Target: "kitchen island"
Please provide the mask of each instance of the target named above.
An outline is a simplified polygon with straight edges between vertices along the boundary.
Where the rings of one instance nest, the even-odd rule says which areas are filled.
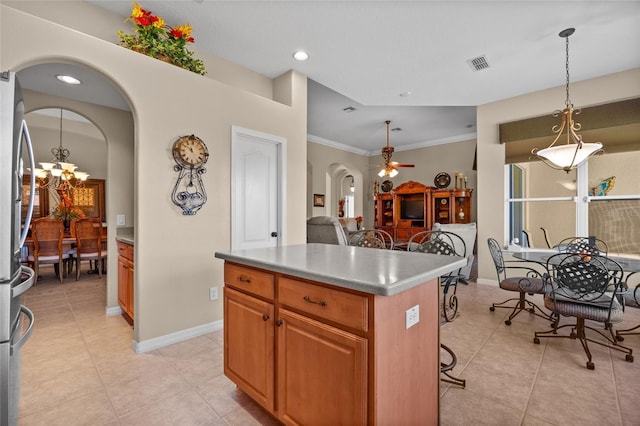
[[[466,259],[446,256],[323,244],[305,244],[270,248],[216,252],[215,257],[225,260],[224,277],[224,372],[234,383],[283,423],[307,425],[319,424],[436,425],[439,418],[439,277],[466,264]]]

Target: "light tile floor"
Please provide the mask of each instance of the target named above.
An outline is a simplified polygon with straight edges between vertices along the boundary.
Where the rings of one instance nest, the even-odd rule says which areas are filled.
[[[105,317],[105,278],[83,274],[81,281],[67,279],[62,285],[45,269],[38,285],[27,292],[24,302],[36,313],[35,331],[22,350],[22,382],[19,425],[272,425],[277,423],[223,375],[222,332],[215,332],[143,354],[135,354],[132,349],[132,329],[120,316]],[[543,339],[539,346],[532,342],[534,331],[547,329],[549,322],[527,313],[520,314],[509,327],[503,323],[508,310],[488,311],[489,304],[512,296],[496,287],[472,284],[459,286],[460,314],[456,321],[441,326],[441,340],[455,351],[459,360],[453,374],[467,380],[466,390],[441,383],[441,425],[640,425],[640,361],[627,363],[622,353],[593,345],[595,371],[585,369],[586,359],[579,342],[566,339]],[[622,328],[640,323],[640,309],[627,309]],[[640,351],[640,336],[628,336],[625,342],[634,349],[636,359]]]

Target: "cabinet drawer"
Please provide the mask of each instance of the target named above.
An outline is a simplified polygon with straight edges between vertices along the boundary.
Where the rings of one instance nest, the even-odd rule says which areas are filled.
[[[280,278],[278,282],[279,300],[281,304],[294,308],[357,330],[368,331],[368,301],[366,297],[286,278]]]
[[[268,299],[274,300],[274,277],[272,274],[232,264],[225,263],[224,272],[224,280],[225,284]]]
[[[121,256],[133,262],[133,246],[131,245],[120,242],[118,242],[118,252],[119,256]]]

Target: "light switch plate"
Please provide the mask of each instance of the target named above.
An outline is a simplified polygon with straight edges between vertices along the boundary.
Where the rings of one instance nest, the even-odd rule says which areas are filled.
[[[405,311],[405,321],[406,329],[408,329],[419,322],[419,305],[416,305],[411,308]]]
[[[118,214],[117,217],[117,226],[124,226],[125,224],[125,215],[123,214]]]

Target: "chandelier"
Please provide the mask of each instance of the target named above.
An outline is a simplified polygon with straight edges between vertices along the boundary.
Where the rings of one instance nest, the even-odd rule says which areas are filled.
[[[67,161],[71,154],[69,149],[63,147],[62,142],[63,109],[61,107],[60,112],[60,121],[59,146],[51,149],[53,156],[52,162],[39,162],[41,168],[34,168],[34,173],[38,186],[42,188],[50,187],[68,192],[73,188],[82,186],[84,181],[88,178],[89,174],[85,172],[77,171],[77,166]]]
[[[581,125],[573,120],[573,114],[578,115],[582,111],[578,108],[574,109],[569,96],[569,38],[574,32],[575,28],[569,28],[560,32],[559,36],[566,39],[566,59],[565,63],[566,69],[566,92],[565,109],[553,111],[553,118],[562,115],[561,124],[553,126],[552,133],[558,134],[553,141],[547,148],[541,149],[534,148],[531,152],[546,164],[554,169],[561,170],[568,172],[576,167],[593,155],[602,152],[602,145],[600,142],[588,143],[583,142],[581,135],[575,133],[581,129]],[[566,131],[566,144],[555,145],[560,139],[564,131]]]

